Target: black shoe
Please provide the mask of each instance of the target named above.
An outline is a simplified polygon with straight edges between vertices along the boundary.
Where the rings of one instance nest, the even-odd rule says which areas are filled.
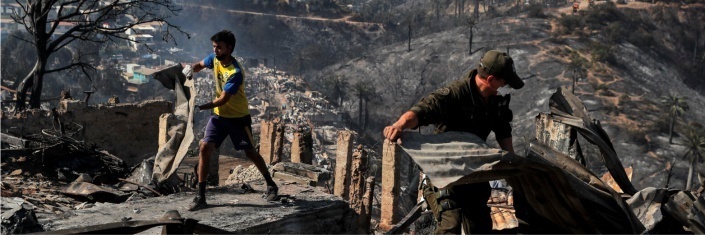
[[[266,199],[266,201],[274,201],[278,199],[278,187],[276,186],[268,186],[267,188],[267,192],[265,197]]]
[[[195,211],[203,209],[207,207],[207,205],[206,201],[204,197],[197,196],[198,197],[195,197],[192,203],[190,203],[188,211]]]

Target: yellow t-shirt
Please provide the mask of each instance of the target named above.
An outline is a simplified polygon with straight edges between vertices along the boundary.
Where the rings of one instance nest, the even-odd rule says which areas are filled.
[[[206,67],[213,69],[215,77],[215,94],[217,99],[224,91],[232,95],[226,104],[218,107],[214,108],[214,113],[219,116],[229,118],[234,118],[243,117],[249,115],[248,101],[244,89],[245,85],[244,81],[245,73],[240,63],[234,58],[232,58],[232,63],[225,66],[215,57],[215,54],[212,54],[203,61]]]

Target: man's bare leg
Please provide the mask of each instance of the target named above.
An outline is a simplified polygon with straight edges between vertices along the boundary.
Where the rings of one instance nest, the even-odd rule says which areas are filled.
[[[273,180],[268,170],[265,162],[262,156],[254,149],[245,150],[246,155],[254,164],[263,176],[266,182],[267,186],[267,201],[275,200],[278,193],[278,188],[276,184]]]
[[[208,173],[210,164],[210,159],[213,152],[215,148],[215,144],[213,143],[202,142],[200,143],[199,154],[199,161],[198,176],[198,180],[199,184],[203,182],[203,183],[207,182]]]

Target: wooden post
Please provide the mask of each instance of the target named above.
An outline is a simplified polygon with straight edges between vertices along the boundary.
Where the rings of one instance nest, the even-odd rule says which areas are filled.
[[[312,136],[310,130],[299,130],[294,133],[294,137],[291,146],[291,162],[295,162],[308,164],[312,164],[313,157],[312,146]]]
[[[364,204],[363,199],[365,187],[365,177],[367,170],[367,158],[366,153],[363,149],[362,145],[359,145],[352,155],[352,162],[350,171],[350,175],[349,200],[350,206],[359,216],[363,209]]]
[[[169,136],[168,135],[169,129],[174,123],[175,119],[173,114],[171,113],[165,113],[161,115],[160,114],[159,123],[158,144],[158,151],[160,150],[165,143],[169,140]]]
[[[338,134],[337,146],[336,163],[335,172],[334,195],[339,196],[346,200],[348,200],[349,193],[350,167],[352,160],[352,133],[349,131],[340,131]]]
[[[293,133],[293,140],[291,144],[291,162],[296,163],[300,163],[302,162],[301,155],[302,149],[301,142],[302,138],[302,134],[301,130],[298,130]]]
[[[269,165],[273,165],[281,161],[282,157],[283,148],[283,144],[285,140],[284,135],[284,126],[278,123],[275,123],[274,126],[275,131],[274,133],[274,137],[272,155]]]
[[[383,148],[382,171],[381,213],[380,224],[380,229],[387,231],[391,229],[393,225],[400,221],[400,215],[397,210],[399,203],[399,195],[400,191],[399,178],[400,158],[399,147],[395,143],[388,140],[385,140]]]
[[[267,164],[271,164],[274,150],[274,144],[275,124],[270,121],[263,120],[261,124],[260,141],[259,152],[262,157]]]
[[[374,195],[375,181],[375,177],[370,175],[365,181],[366,186],[365,193],[363,197],[363,208],[362,206],[363,212],[359,213],[358,222],[359,226],[358,233],[365,234],[371,233],[370,232],[371,214]]]

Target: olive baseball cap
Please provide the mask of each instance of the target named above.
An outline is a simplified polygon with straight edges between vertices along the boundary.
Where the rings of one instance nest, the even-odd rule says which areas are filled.
[[[508,85],[514,89],[519,89],[523,87],[524,83],[520,77],[516,73],[513,60],[507,53],[495,50],[490,50],[484,54],[480,61],[478,68],[483,70],[489,74],[497,76],[505,80]]]

